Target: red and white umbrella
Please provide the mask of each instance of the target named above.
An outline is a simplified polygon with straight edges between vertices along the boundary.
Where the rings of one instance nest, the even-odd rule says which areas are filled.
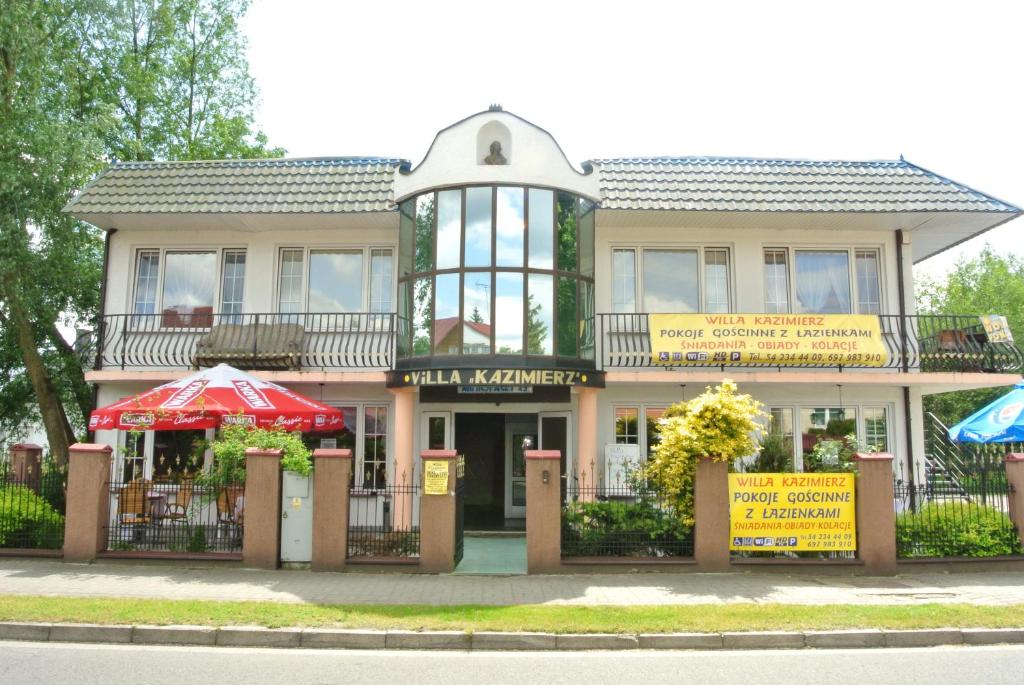
[[[224,363],[180,380],[174,381],[92,412],[89,425],[90,430],[128,429],[133,430],[182,430],[212,428],[225,424],[239,424],[267,428],[276,427],[291,431],[325,431],[336,430],[344,426],[343,414],[339,409],[322,404],[274,383],[258,379]]]

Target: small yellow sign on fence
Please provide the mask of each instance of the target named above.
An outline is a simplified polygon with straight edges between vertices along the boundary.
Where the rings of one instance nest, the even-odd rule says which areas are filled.
[[[852,551],[856,549],[855,476],[851,473],[760,473],[756,474],[729,474],[730,526],[730,549],[741,551]]]
[[[424,494],[429,495],[443,495],[448,494],[449,460],[428,460],[424,462]]]

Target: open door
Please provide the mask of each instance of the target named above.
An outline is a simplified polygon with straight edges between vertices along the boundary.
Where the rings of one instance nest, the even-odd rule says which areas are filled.
[[[571,412],[540,412],[539,417],[539,448],[543,450],[559,450],[561,454],[560,470],[561,474],[561,502],[565,503],[568,472],[574,462],[570,426]]]

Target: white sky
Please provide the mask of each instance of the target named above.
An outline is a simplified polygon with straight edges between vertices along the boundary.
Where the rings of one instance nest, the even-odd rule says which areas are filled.
[[[1024,2],[959,2],[643,2],[614,3],[614,11],[597,2],[361,2],[256,0],[242,26],[249,40],[250,68],[262,95],[256,122],[289,156],[376,155],[421,160],[436,131],[495,102],[551,132],[574,164],[590,158],[653,155],[696,155],[849,159],[896,159],[901,153],[910,161],[1012,203],[1024,204],[1024,138],[1021,134],[1022,27]],[[1024,253],[1017,231],[1024,231],[1023,218],[924,263],[924,271],[941,275],[960,255],[974,256],[987,240],[1003,252]]]

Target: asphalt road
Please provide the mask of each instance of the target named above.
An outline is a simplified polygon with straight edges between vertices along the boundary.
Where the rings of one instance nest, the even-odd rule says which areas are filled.
[[[841,682],[902,685],[959,683],[1014,684],[1024,683],[1024,645],[992,647],[959,647],[920,649],[677,652],[590,652],[558,653],[287,650],[86,645],[0,641],[0,684],[72,683],[77,684],[135,682],[147,685],[194,683],[343,683],[432,684],[483,683],[597,684],[602,683],[756,683],[760,685]]]

